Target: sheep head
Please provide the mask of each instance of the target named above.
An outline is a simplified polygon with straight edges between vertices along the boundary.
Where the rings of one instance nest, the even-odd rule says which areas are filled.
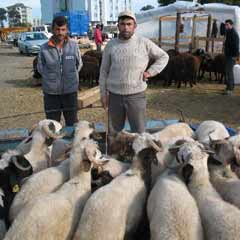
[[[235,167],[240,167],[240,146],[234,144],[227,139],[222,139],[224,140],[211,140],[210,143],[210,147],[214,152],[213,158],[223,164],[226,165],[230,164]]]
[[[78,141],[79,141],[90,138],[91,134],[93,134],[94,130],[94,124],[90,123],[87,121],[79,121],[75,126],[75,139],[77,135]]]
[[[117,154],[121,156],[129,155],[127,156],[133,156],[132,148],[132,144],[134,140],[138,135],[137,133],[131,133],[124,130],[122,130],[122,131],[116,134],[109,142],[109,154]]]
[[[192,141],[194,142],[186,142],[181,145],[177,147],[175,147],[174,151],[170,150],[176,157],[176,161],[178,162],[178,167],[186,183],[189,184],[190,180],[201,177],[209,176],[208,173],[207,160],[208,162],[208,156],[207,152],[202,144],[196,141]]]

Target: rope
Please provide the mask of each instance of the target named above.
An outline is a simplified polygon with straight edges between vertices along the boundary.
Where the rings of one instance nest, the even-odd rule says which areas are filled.
[[[14,118],[26,116],[38,114],[43,114],[46,112],[42,111],[37,111],[39,112],[33,112],[18,114],[13,115],[4,117],[0,117],[0,120],[6,120],[4,119]],[[62,109],[57,109],[47,110],[46,113],[49,113],[61,111],[75,111],[76,109],[77,108],[60,108]],[[93,109],[102,108],[102,106],[93,106],[89,107],[82,107],[81,109],[77,109],[77,112],[78,111],[86,109],[90,109],[91,108]]]

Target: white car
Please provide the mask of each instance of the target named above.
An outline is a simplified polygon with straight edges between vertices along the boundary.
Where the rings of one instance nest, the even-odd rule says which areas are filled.
[[[40,50],[41,45],[48,41],[49,38],[47,34],[43,32],[25,32],[21,33],[18,39],[18,45],[19,51],[22,55],[23,53],[28,55],[33,54],[37,54]]]

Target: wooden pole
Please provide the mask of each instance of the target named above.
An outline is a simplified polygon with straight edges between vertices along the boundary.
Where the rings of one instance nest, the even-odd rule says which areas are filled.
[[[162,42],[162,20],[160,16],[159,21],[159,45],[161,48]]]
[[[193,21],[192,32],[191,40],[190,49],[188,49],[192,52],[195,48],[196,50],[196,41],[195,43],[196,39],[195,41],[196,31],[196,21],[197,15],[194,15],[192,21]]]
[[[212,21],[212,17],[209,13],[208,18],[207,29],[206,38],[207,36],[206,43],[206,48],[205,49],[207,53],[209,50],[209,40],[211,33],[211,27]]]
[[[179,51],[179,43],[180,31],[181,17],[181,13],[179,12],[177,12],[176,22],[176,26],[175,41],[175,50],[178,51]]]

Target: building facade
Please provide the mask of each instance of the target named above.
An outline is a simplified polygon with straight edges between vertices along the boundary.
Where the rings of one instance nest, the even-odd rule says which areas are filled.
[[[118,15],[121,11],[128,10],[132,10],[132,4],[131,0],[89,0],[88,3],[88,8],[89,14],[91,21],[96,22],[103,22],[105,26],[108,22],[116,22],[118,17]]]
[[[34,27],[41,26],[42,25],[42,21],[41,18],[37,17],[34,17],[33,19],[32,26]]]
[[[18,3],[7,7],[7,11],[9,12],[13,11],[17,11],[18,12],[20,17],[19,18],[19,22],[22,23],[28,24],[32,24],[32,8],[30,7],[28,7],[21,3]],[[16,19],[9,14],[8,15],[8,22],[10,26],[12,26],[16,25]]]

